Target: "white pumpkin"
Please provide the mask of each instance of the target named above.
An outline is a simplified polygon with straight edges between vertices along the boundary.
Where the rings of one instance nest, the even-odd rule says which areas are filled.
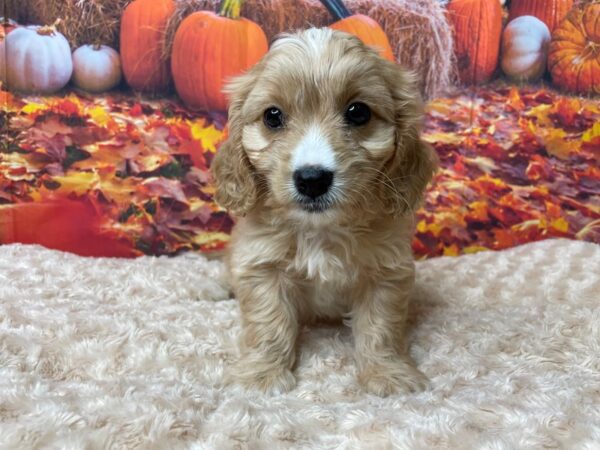
[[[0,44],[0,51],[4,57],[0,59],[0,73],[9,90],[19,91],[27,94],[32,93],[50,94],[62,89],[70,80],[72,72],[72,63],[70,47],[65,37],[52,26],[29,26],[25,27],[19,27],[11,31]]]
[[[551,38],[550,32],[545,23],[533,16],[520,16],[509,22],[503,32],[502,39],[501,66],[504,73],[509,77],[518,81],[533,81],[541,77],[545,71],[548,48]]]
[[[98,46],[84,45],[73,52],[73,83],[79,88],[86,91],[94,93],[99,93],[107,91],[118,85],[121,79],[121,64],[120,57],[117,51],[105,45]]]

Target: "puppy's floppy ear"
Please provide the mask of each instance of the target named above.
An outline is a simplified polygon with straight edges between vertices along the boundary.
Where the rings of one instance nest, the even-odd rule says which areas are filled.
[[[426,187],[437,169],[438,157],[432,147],[420,139],[421,123],[423,118],[422,103],[415,76],[394,63],[382,61],[385,66],[383,73],[394,103],[395,119],[395,153],[388,163],[385,169],[389,178],[386,190],[386,204],[391,213],[398,214],[413,212],[418,208]]]
[[[243,147],[242,140],[242,132],[244,125],[242,118],[242,108],[246,99],[254,86],[263,66],[259,63],[244,74],[235,78],[229,82],[224,91],[230,98],[230,103],[228,115],[228,138],[219,148],[211,165],[211,170],[216,186],[215,200],[222,206],[230,210],[233,214],[243,216],[253,207],[257,199],[257,175]]]

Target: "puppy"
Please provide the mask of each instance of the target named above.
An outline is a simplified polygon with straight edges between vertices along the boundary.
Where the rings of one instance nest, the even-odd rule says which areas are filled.
[[[253,68],[230,83],[229,136],[216,155],[212,165],[217,202],[238,217],[231,239],[228,261],[232,287],[240,303],[242,321],[241,356],[228,377],[245,386],[276,393],[294,388],[295,345],[300,326],[318,319],[349,318],[354,338],[358,380],[366,391],[380,396],[419,390],[425,386],[425,379],[408,355],[404,329],[414,276],[411,242],[415,209],[437,164],[433,150],[418,137],[421,117],[417,86],[412,75],[384,59],[354,36],[328,29],[312,29],[278,38],[267,55]]]

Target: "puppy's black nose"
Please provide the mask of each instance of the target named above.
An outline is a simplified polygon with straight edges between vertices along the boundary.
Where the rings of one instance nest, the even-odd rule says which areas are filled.
[[[333,180],[333,172],[317,166],[307,166],[294,171],[293,177],[296,188],[299,193],[314,199],[326,193],[331,185]]]

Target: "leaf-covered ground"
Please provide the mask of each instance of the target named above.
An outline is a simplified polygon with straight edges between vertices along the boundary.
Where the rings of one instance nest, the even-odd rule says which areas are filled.
[[[600,101],[562,96],[547,90],[520,89],[504,86],[493,88],[479,88],[453,97],[433,101],[428,106],[425,139],[434,145],[441,159],[441,169],[428,192],[424,209],[420,212],[414,248],[417,254],[431,256],[443,254],[453,255],[487,249],[501,249],[549,237],[566,237],[600,243]]]
[[[48,221],[48,214],[61,214],[78,206],[71,220],[100,234],[96,246],[104,249],[113,242],[130,250],[117,254],[170,254],[189,249],[209,251],[224,247],[233,221],[212,202],[213,189],[207,171],[213,156],[224,136],[224,117],[206,117],[190,112],[171,100],[149,100],[123,94],[87,98],[73,93],[64,97],[20,98],[0,91],[0,216],[0,241],[18,240],[26,228],[44,229],[44,236],[65,233],[88,240],[63,222]],[[420,211],[414,246],[417,256],[453,255],[487,249],[499,249],[556,235],[600,243],[600,107],[597,101],[565,97],[546,90],[522,90],[504,87],[481,88],[429,103],[424,138],[433,144],[440,156],[441,168],[427,194],[424,208]],[[45,214],[34,214],[22,205],[51,207]],[[12,232],[6,231],[9,214],[15,224]]]

